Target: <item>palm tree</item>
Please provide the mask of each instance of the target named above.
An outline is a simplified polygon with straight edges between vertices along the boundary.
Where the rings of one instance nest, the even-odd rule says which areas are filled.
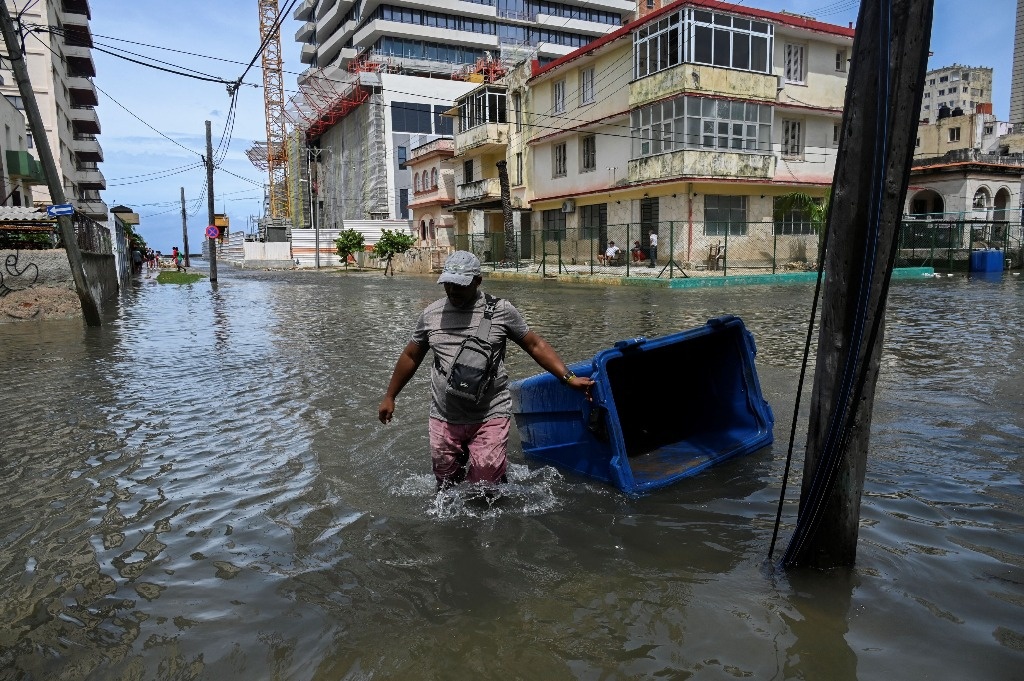
[[[775,203],[774,210],[774,218],[779,221],[788,213],[795,211],[800,212],[818,236],[818,263],[824,255],[825,230],[827,223],[831,198],[831,187],[827,187],[823,197],[813,197],[803,192],[794,192],[780,196]]]

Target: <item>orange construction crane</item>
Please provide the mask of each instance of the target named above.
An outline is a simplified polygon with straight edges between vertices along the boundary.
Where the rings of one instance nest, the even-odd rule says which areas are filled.
[[[287,165],[288,156],[287,141],[287,120],[285,114],[285,103],[278,0],[258,0],[259,4],[261,44],[265,44],[262,55],[262,63],[267,136],[266,157],[269,179],[269,212],[271,218],[290,218]]]

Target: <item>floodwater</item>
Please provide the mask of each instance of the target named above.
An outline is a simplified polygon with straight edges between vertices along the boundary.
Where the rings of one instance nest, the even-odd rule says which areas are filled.
[[[812,286],[746,287],[685,291],[494,281],[485,288],[518,304],[530,323],[569,360],[585,359],[619,339],[689,329],[722,312],[741,315],[757,340],[759,379],[777,417],[776,445],[642,498],[526,460],[514,439],[509,486],[492,501],[468,489],[435,499],[426,440],[426,366],[401,395],[394,422],[385,428],[375,420],[378,400],[420,308],[442,293],[428,278],[295,272],[243,272],[221,266],[219,285],[161,286],[148,279],[126,294],[101,330],[62,320],[0,325],[0,369],[5,390],[0,467],[0,679],[831,679],[1024,679],[1024,404],[1023,277],[926,279],[893,283],[855,568],[830,572],[773,570],[764,565],[775,521]],[[796,517],[802,451],[800,434],[775,558],[784,549]],[[510,346],[509,371],[517,378],[539,371],[524,352]],[[643,399],[668,399],[687,386],[662,385],[655,374]]]

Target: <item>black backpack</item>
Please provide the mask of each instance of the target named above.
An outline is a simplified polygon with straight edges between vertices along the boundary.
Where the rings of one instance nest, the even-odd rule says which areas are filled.
[[[498,349],[488,341],[492,319],[499,299],[485,293],[486,301],[483,318],[475,335],[465,339],[461,344],[452,363],[451,369],[446,374],[435,354],[435,366],[442,375],[447,375],[446,392],[451,395],[477,403],[485,396],[493,383],[503,352],[503,344]]]

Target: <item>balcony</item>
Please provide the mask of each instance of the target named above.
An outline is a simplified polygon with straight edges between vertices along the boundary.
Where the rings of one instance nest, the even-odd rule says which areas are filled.
[[[76,165],[77,172],[77,182],[80,190],[96,191],[105,190],[106,186],[105,177],[99,169],[96,163],[80,163]]]
[[[81,18],[77,17],[74,23],[64,23],[64,42],[65,46],[69,46],[89,48],[93,47],[93,40],[90,28],[88,23],[77,23]]]
[[[306,43],[301,46],[300,57],[301,64],[312,64],[317,54],[317,49],[315,45]]]
[[[758,179],[762,180],[774,178],[776,160],[773,154],[742,153],[719,150],[687,149],[634,159],[628,162],[628,182],[633,183],[643,183],[688,178]]]
[[[300,21],[311,21],[313,10],[316,4],[316,0],[305,0],[297,6],[293,13],[293,19]]]
[[[99,222],[105,222],[108,218],[108,208],[106,203],[99,197],[85,197],[73,200],[73,204],[78,211]]]
[[[83,162],[103,162],[103,156],[102,148],[94,135],[80,134],[75,134],[72,142],[71,149],[76,155],[78,161]]]
[[[315,24],[312,22],[304,22],[296,32],[293,39],[297,42],[302,43],[308,42],[310,37],[314,35],[315,31]]]
[[[502,151],[508,146],[508,123],[486,123],[455,134],[455,144],[458,154],[462,155],[471,151],[475,153],[486,153]]]
[[[454,140],[447,138],[438,138],[416,147],[411,150],[409,160],[410,162],[435,152],[448,156],[452,155],[454,151]]]
[[[69,75],[67,79],[67,84],[71,100],[72,106],[96,106],[98,102],[95,86],[91,78],[83,76],[73,76]]]
[[[485,178],[480,180],[458,185],[456,186],[456,198],[459,203],[468,202],[475,202],[484,200],[501,199],[500,183],[498,178]]]
[[[776,76],[759,73],[694,64],[685,63],[630,82],[629,90],[629,107],[634,108],[678,94],[689,94],[707,97],[731,97],[775,103],[778,80]]]
[[[70,112],[70,120],[71,118],[74,133],[97,135],[101,132],[98,116],[94,107],[88,106],[72,106]]]
[[[75,14],[76,15],[84,15],[86,19],[91,19],[91,13],[88,0],[63,0],[61,9],[65,15]],[[65,20],[63,16],[61,20]]]
[[[46,184],[45,174],[41,164],[26,151],[7,150],[6,157],[8,174],[11,178],[24,180],[26,184]]]

